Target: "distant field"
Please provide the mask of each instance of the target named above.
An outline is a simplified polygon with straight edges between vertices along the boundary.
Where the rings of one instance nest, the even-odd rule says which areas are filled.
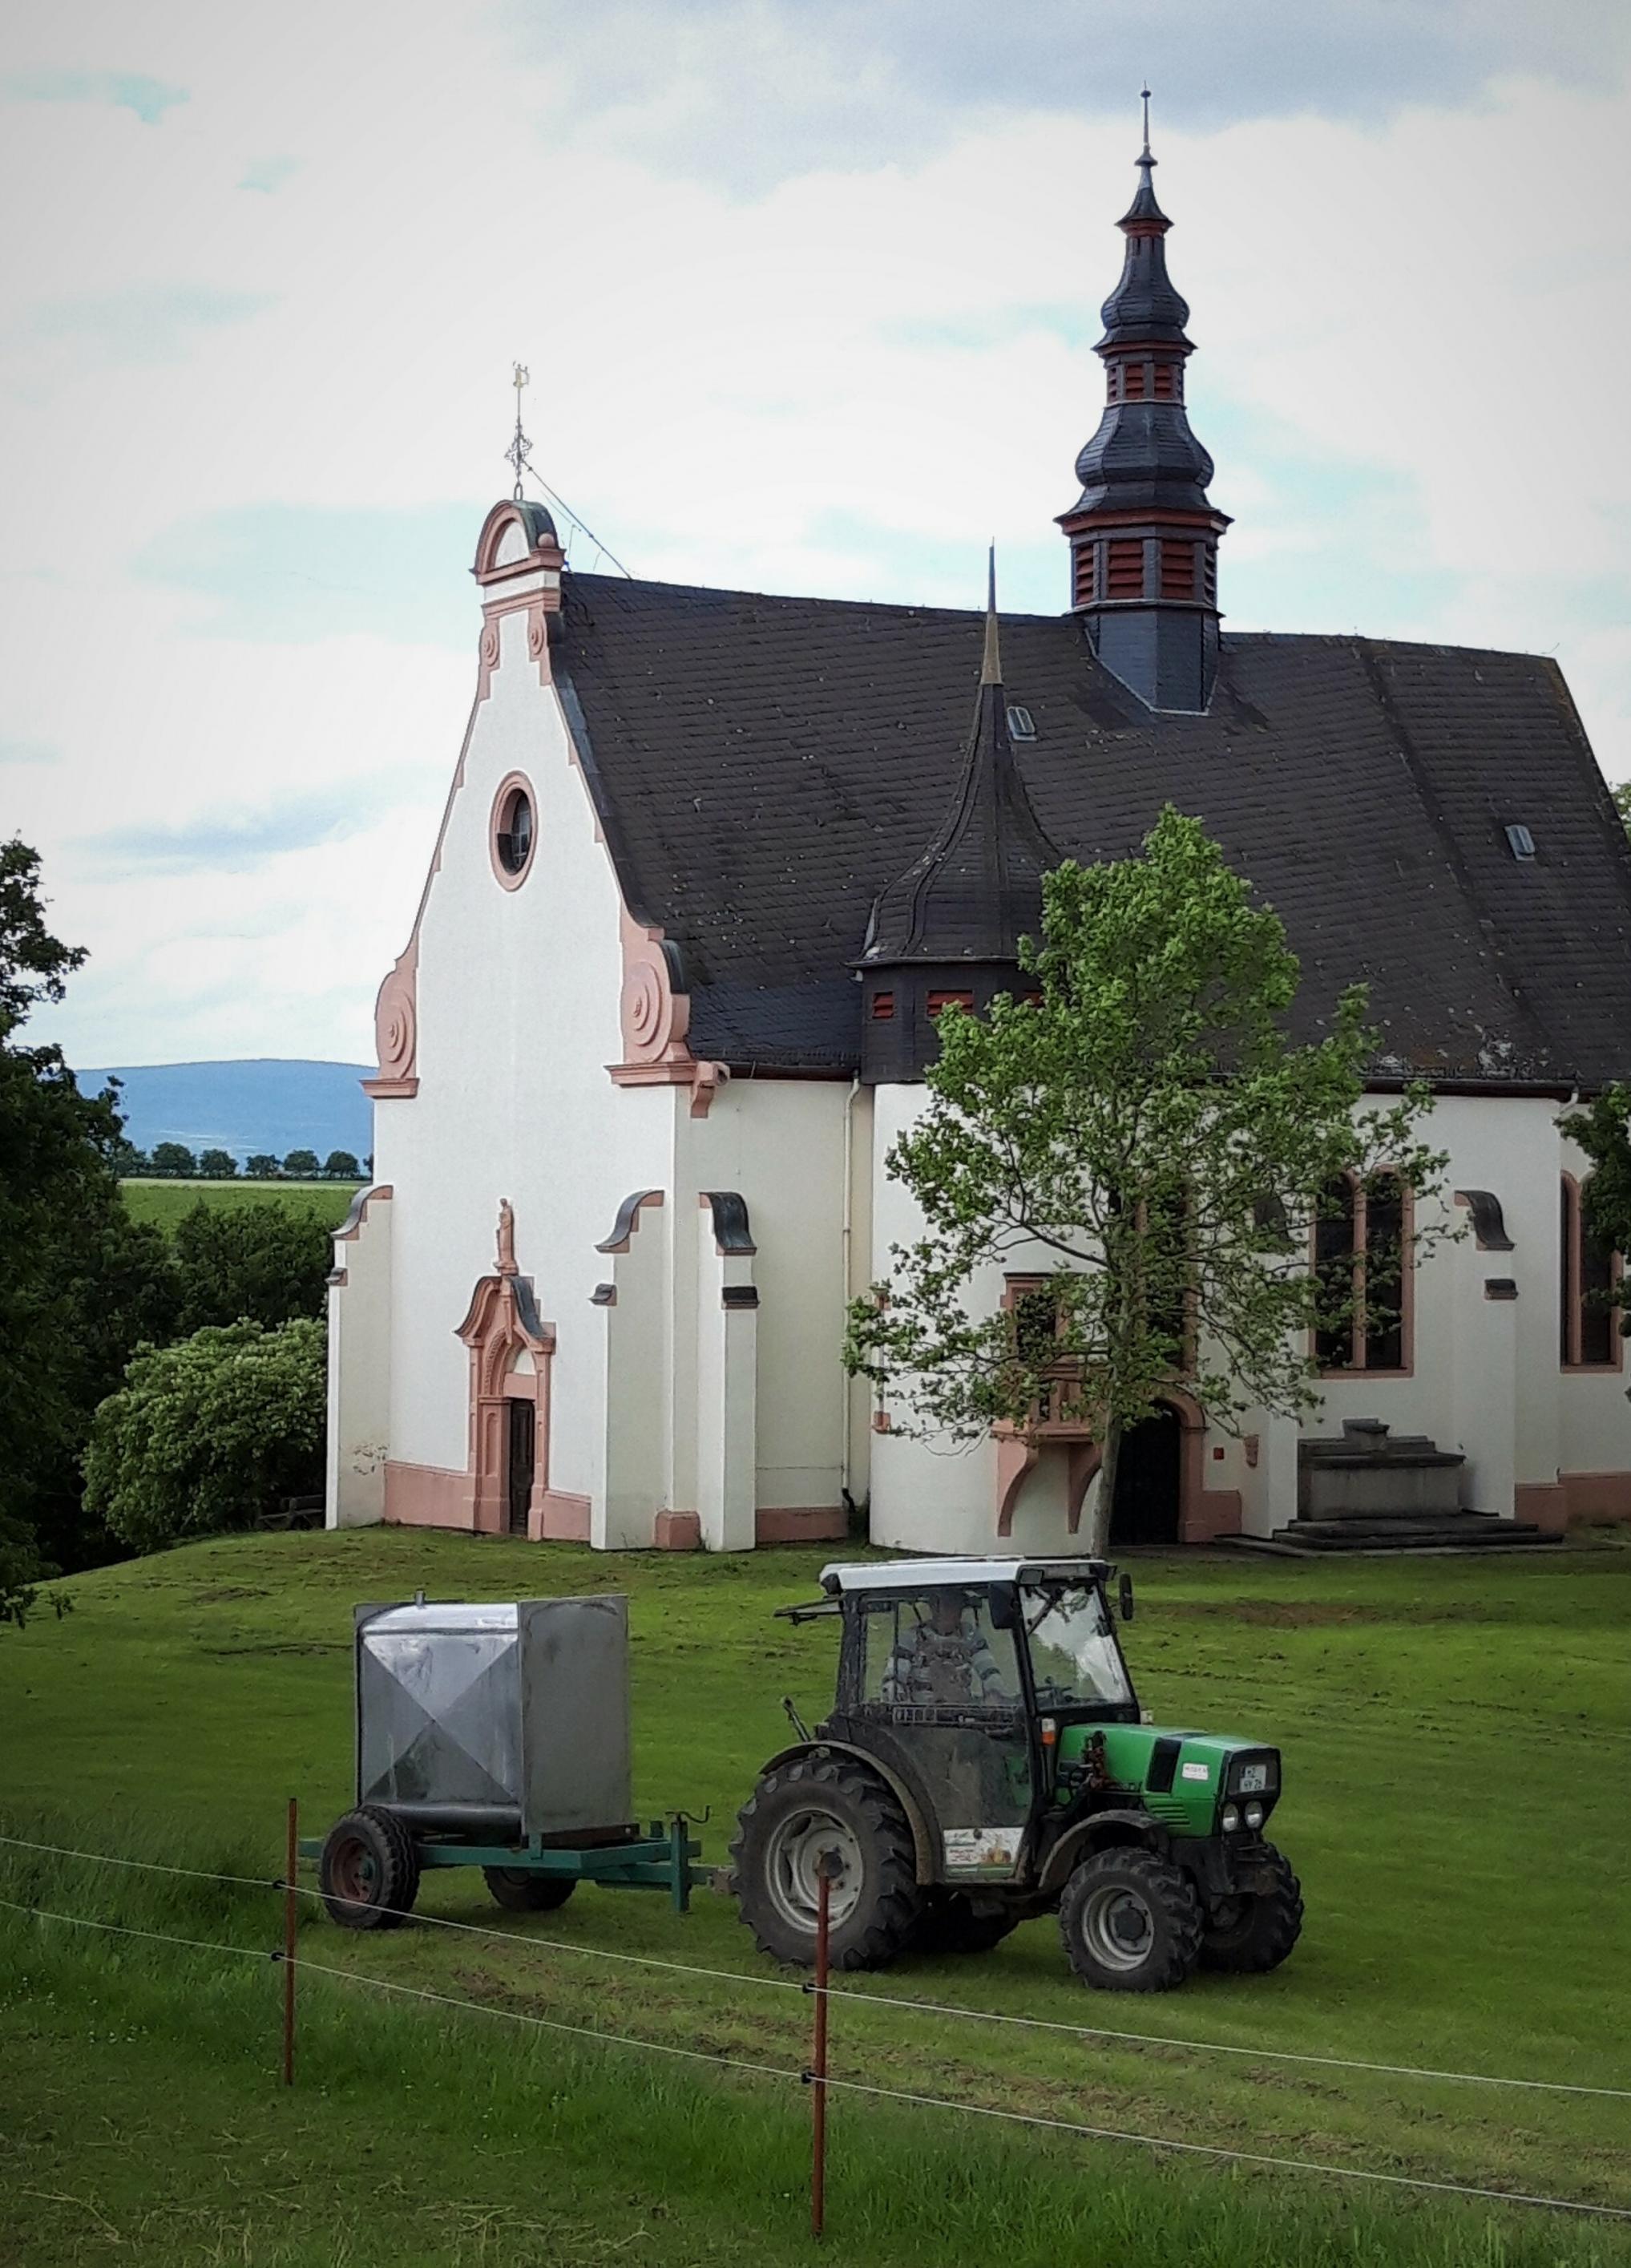
[[[231,1206],[271,1200],[316,1215],[334,1227],[341,1224],[361,1182],[305,1182],[137,1179],[121,1182],[128,1209],[135,1219],[173,1232],[181,1217],[201,1199],[212,1205]]]

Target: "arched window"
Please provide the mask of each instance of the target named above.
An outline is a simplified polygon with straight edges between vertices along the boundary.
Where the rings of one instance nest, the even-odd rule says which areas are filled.
[[[1593,1232],[1583,1200],[1586,1184],[1567,1173],[1561,1176],[1560,1211],[1560,1359],[1565,1369],[1620,1369],[1623,1344],[1618,1328],[1618,1313],[1609,1298],[1620,1278],[1622,1259]]]
[[[1330,1317],[1316,1331],[1316,1356],[1321,1372],[1407,1374],[1412,1367],[1413,1268],[1410,1259],[1410,1193],[1400,1175],[1385,1172],[1363,1183],[1350,1174],[1337,1178],[1323,1193],[1314,1227],[1314,1263]]]

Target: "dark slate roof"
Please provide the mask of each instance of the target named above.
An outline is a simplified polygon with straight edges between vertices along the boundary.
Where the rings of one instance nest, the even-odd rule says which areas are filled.
[[[1016,751],[1038,819],[1063,852],[1090,861],[1133,852],[1165,800],[1198,817],[1283,919],[1304,969],[1296,1020],[1313,1035],[1344,983],[1363,978],[1382,1037],[1378,1078],[1415,1073],[1479,1086],[1590,1086],[1631,1071],[1631,855],[1556,664],[1543,658],[1348,637],[1226,635],[1210,709],[1203,715],[1153,714],[1094,659],[1076,617],[1009,616],[1001,624],[1008,697],[1031,710],[1039,736]],[[981,655],[980,614],[770,596],[569,574],[556,669],[627,899],[680,946],[691,990],[691,1044],[738,1069],[849,1071],[859,1054],[856,961],[875,896],[940,824],[955,786]],[[1511,822],[1532,828],[1536,859],[1515,861],[1502,831]]]

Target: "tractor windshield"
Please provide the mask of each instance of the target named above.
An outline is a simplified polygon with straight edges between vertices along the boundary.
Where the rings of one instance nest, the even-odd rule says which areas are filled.
[[[1132,1691],[1100,1589],[1090,1584],[1023,1585],[1019,1595],[1028,1639],[1037,1703],[1043,1709],[1079,1705],[1124,1705],[1132,1703]]]

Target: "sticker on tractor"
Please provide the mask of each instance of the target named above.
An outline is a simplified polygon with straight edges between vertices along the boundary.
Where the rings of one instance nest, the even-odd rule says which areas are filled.
[[[1021,1827],[1006,1828],[959,1828],[943,1830],[944,1861],[948,1870],[1010,1869],[1016,1862],[1023,1832]]]
[[[1203,1763],[1185,1762],[1181,1768],[1182,1778],[1188,1781],[1206,1782],[1209,1780],[1209,1767]]]

